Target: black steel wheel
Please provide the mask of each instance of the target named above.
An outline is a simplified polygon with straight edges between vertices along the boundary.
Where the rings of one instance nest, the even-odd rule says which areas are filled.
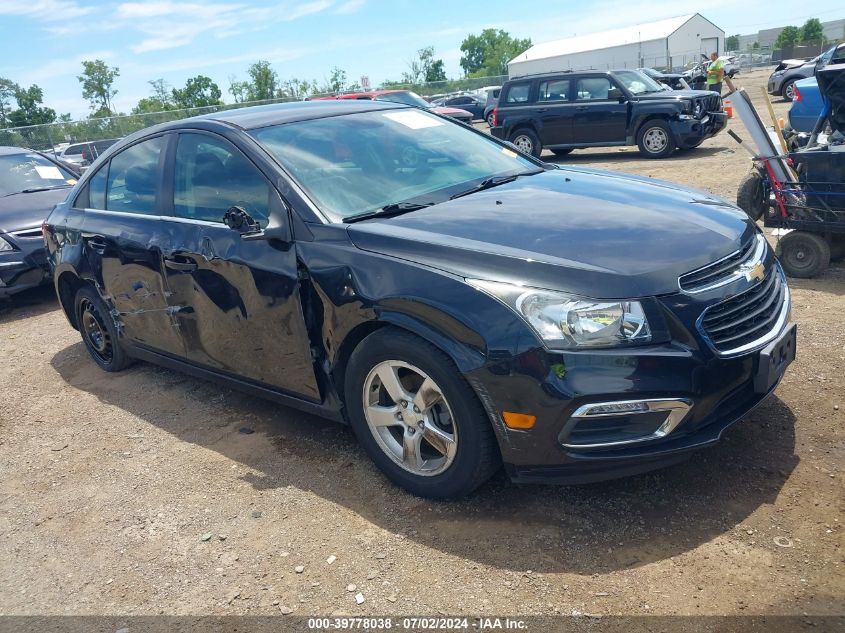
[[[828,267],[831,257],[830,247],[828,243],[821,235],[800,231],[792,231],[781,238],[776,248],[776,253],[783,268],[788,276],[798,278],[811,278],[820,274]]]
[[[84,344],[92,358],[103,370],[110,372],[120,371],[130,364],[130,359],[119,344],[117,330],[108,308],[94,288],[86,286],[79,289],[75,299],[75,308],[76,322]]]
[[[754,169],[742,180],[739,186],[737,194],[737,205],[755,222],[761,218],[767,206],[767,202],[763,178],[758,170]]]

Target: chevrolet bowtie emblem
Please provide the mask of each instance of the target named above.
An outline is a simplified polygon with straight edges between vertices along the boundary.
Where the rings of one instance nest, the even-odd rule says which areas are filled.
[[[754,265],[745,271],[745,275],[746,279],[750,282],[755,279],[759,281],[763,280],[765,276],[765,269],[762,263],[759,262]]]

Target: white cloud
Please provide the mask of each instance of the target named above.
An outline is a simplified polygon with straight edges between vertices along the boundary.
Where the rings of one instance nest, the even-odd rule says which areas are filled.
[[[0,4],[0,15],[7,15],[34,18],[49,21],[55,21],[73,19],[90,13],[95,9],[91,7],[84,7],[74,0],[3,0]]]
[[[118,5],[116,15],[117,19],[138,19],[180,15],[200,19],[207,16],[230,12],[243,8],[243,5],[235,4],[216,4],[210,3],[206,4],[186,2],[175,2],[168,0],[149,2],[128,2]]]
[[[348,0],[337,7],[332,13],[339,14],[352,14],[360,10],[364,5],[366,0]]]
[[[324,11],[332,6],[333,2],[330,0],[315,0],[315,1],[302,4],[294,8],[288,12],[281,11],[282,15],[279,17],[284,21],[292,21],[305,16],[310,15]]]

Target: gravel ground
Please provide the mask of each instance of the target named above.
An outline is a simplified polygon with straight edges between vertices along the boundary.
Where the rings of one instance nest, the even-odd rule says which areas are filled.
[[[346,428],[141,362],[117,376],[99,371],[57,307],[50,288],[27,293],[0,307],[0,383],[4,386],[0,418],[0,614],[593,614],[845,614],[843,562],[843,411],[845,407],[845,340],[840,320],[845,306],[845,270],[840,263],[815,280],[792,280],[800,352],[776,394],[732,430],[719,446],[696,454],[679,466],[623,480],[578,487],[518,487],[499,476],[468,500],[441,504],[415,498],[391,486],[373,467]],[[724,133],[697,149],[660,162],[640,159],[634,148],[579,151],[565,158],[566,163],[628,171],[704,188],[732,199],[750,160]],[[739,75],[739,81],[757,98],[766,73]]]

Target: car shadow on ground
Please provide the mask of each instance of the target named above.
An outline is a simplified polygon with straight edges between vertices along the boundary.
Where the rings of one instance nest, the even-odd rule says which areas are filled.
[[[569,154],[559,157],[552,154],[544,154],[541,160],[554,164],[565,166],[569,164],[576,165],[581,163],[612,162],[625,162],[633,160],[654,161],[661,164],[666,163],[685,161],[716,155],[728,151],[732,153],[738,150],[727,147],[703,147],[687,150],[678,150],[669,157],[660,159],[649,159],[640,155],[636,148],[609,148],[605,151],[595,151],[583,152],[575,150]]]
[[[659,471],[626,479],[581,486],[516,486],[500,473],[468,499],[450,502],[434,502],[409,495],[387,482],[366,457],[349,428],[142,362],[119,374],[105,374],[94,365],[80,342],[58,352],[50,362],[68,384],[122,409],[182,440],[210,449],[251,469],[241,477],[257,490],[271,492],[291,485],[351,510],[380,528],[453,556],[502,569],[591,574],[637,567],[685,553],[735,528],[763,504],[773,503],[796,464],[794,417],[789,407],[773,396],[729,432],[718,446],[693,454],[687,462]],[[238,432],[245,425],[255,429],[253,435]]]
[[[57,309],[59,305],[53,285],[50,283],[26,290],[16,294],[6,299],[0,299],[0,324],[13,322],[22,319],[40,315]]]

